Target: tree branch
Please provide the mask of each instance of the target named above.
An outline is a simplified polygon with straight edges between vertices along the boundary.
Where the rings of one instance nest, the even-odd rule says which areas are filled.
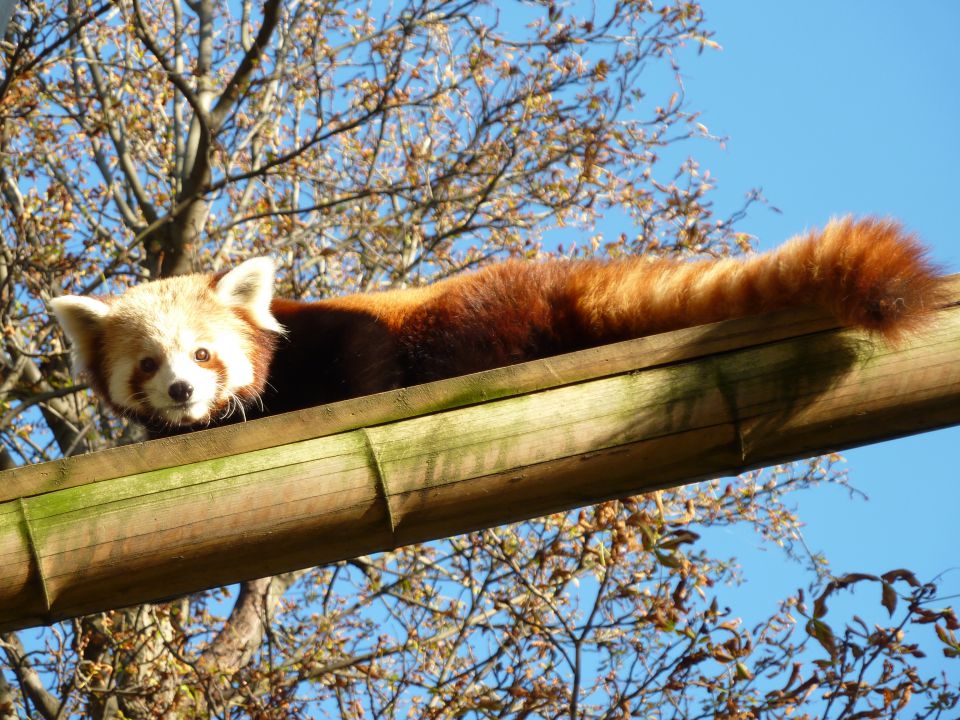
[[[128,186],[136,199],[138,205],[146,220],[150,222],[157,218],[157,212],[141,182],[128,148],[122,124],[113,111],[120,104],[112,95],[98,65],[99,58],[83,33],[78,33],[77,37],[87,63],[87,67],[107,122],[105,123],[108,135],[113,143],[119,165]]]
[[[266,621],[284,593],[304,571],[300,571],[246,582],[241,584],[238,598],[222,629],[201,655],[200,664],[212,668],[216,675],[230,674],[247,665],[261,643]]]
[[[53,720],[58,717],[61,703],[57,698],[46,690],[40,677],[27,658],[22,644],[18,636],[14,633],[0,633],[0,644],[23,691],[43,717],[49,720]]]
[[[17,694],[14,688],[8,683],[4,674],[0,671],[0,720],[18,720],[18,715],[16,709]]]
[[[248,82],[253,71],[259,64],[259,59],[266,49],[272,34],[279,20],[281,4],[280,0],[267,0],[264,5],[263,14],[263,22],[259,31],[252,44],[247,50],[236,71],[227,84],[210,114],[211,125],[214,131],[220,128],[227,115],[231,112]]]
[[[207,109],[201,98],[185,80],[181,72],[168,64],[162,51],[149,32],[139,0],[133,0],[135,27],[137,35],[154,57],[165,73],[168,79],[184,97],[193,110],[195,119],[198,124],[205,146],[209,148],[212,143],[212,134]]]

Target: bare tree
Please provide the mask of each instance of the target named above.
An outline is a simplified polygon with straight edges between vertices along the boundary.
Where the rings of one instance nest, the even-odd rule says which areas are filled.
[[[504,255],[545,256],[544,238],[558,238],[560,254],[723,253],[749,245],[729,218],[714,218],[706,182],[694,160],[664,169],[660,152],[706,132],[686,106],[680,82],[660,97],[646,91],[644,72],[673,73],[681,44],[711,45],[697,3],[620,2],[573,9],[551,2],[490,5],[472,0],[345,3],[326,0],[62,2],[20,1],[5,38],[0,98],[0,220],[5,241],[0,249],[0,467],[12,467],[129,441],[137,431],[108,416],[69,378],[64,343],[44,304],[55,294],[119,291],[131,283],[196,269],[222,268],[253,254],[270,253],[282,264],[282,292],[297,298],[428,282]],[[912,696],[924,698],[917,715],[935,717],[959,701],[944,679],[922,677],[912,661],[922,650],[904,632],[929,624],[948,654],[959,652],[953,611],[929,609],[935,590],[906,572],[821,579],[812,607],[799,592],[769,621],[748,630],[711,597],[711,587],[735,577],[735,567],[700,548],[695,527],[743,523],[792,548],[799,523],[781,499],[786,492],[836,477],[825,459],[747,476],[735,484],[708,483],[255,582],[155,605],[123,609],[61,624],[35,637],[2,636],[1,717],[395,717],[896,717]],[[827,624],[827,601],[835,591],[878,585],[886,620],[874,629],[860,621]],[[593,222],[608,211],[624,216],[625,234],[604,239]]]

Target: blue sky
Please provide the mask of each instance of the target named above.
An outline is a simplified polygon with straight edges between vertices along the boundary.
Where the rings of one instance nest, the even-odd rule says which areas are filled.
[[[721,51],[685,54],[681,61],[689,108],[703,111],[701,118],[713,134],[729,137],[723,149],[705,144],[688,149],[720,183],[714,198],[720,218],[739,207],[747,190],[758,186],[780,214],[756,205],[739,228],[758,237],[760,249],[773,247],[791,235],[845,213],[893,216],[920,235],[949,273],[960,272],[960,240],[955,229],[958,207],[956,178],[960,165],[960,89],[956,31],[960,24],[960,3],[947,0],[919,3],[809,0],[794,3],[705,0],[703,5]],[[960,595],[960,486],[956,451],[960,444],[960,429],[953,428],[846,452],[850,482],[869,496],[869,501],[850,500],[840,488],[824,487],[795,497],[811,549],[825,551],[834,572],[857,571],[880,572],[899,567],[913,568],[924,581],[943,571],[942,594]],[[775,601],[805,583],[807,576],[775,550],[757,551],[757,539],[734,531],[709,539],[741,560],[749,585],[728,592],[739,614],[757,613],[756,620],[773,610]],[[945,668],[943,657],[928,660]]]

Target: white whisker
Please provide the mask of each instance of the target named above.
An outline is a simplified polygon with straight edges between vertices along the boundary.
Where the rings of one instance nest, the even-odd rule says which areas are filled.
[[[242,402],[237,398],[235,398],[236,403],[237,407],[240,412],[244,422],[247,420],[244,407]]]

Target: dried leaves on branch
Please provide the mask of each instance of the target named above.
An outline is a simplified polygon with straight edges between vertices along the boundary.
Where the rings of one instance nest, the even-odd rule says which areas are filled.
[[[404,3],[284,2],[19,1],[3,45],[0,84],[0,328],[0,468],[102,448],[136,438],[136,431],[104,415],[70,379],[63,341],[44,303],[59,292],[108,292],[151,277],[228,266],[249,255],[271,253],[282,264],[285,295],[316,297],[388,286],[421,284],[502,255],[728,252],[747,244],[728,218],[715,218],[709,198],[711,179],[692,159],[669,164],[689,138],[706,136],[675,78],[679,52],[713,45],[696,3],[622,2],[568,7],[561,4],[417,0]],[[710,556],[697,534],[705,527],[740,523],[804,555],[784,492],[837,477],[825,460],[803,465],[621,502],[177,600],[81,619],[31,636],[6,635],[0,641],[0,717],[458,717],[896,717],[903,707],[929,718],[957,704],[956,690],[916,669],[921,644],[955,658],[957,619],[906,571],[823,581],[812,608],[802,594],[789,598],[769,621],[748,629],[715,599],[718,587],[736,574],[730,562]],[[851,587],[881,610],[877,620],[837,621],[826,608]],[[603,237],[593,225],[599,215],[622,218],[623,235]]]

